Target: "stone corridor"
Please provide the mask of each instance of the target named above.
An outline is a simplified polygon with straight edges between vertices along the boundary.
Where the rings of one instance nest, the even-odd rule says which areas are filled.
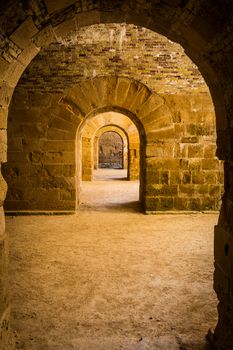
[[[15,338],[18,350],[94,350],[123,349],[206,350],[205,336],[209,327],[213,327],[211,342],[217,350],[233,350],[233,96],[232,91],[233,69],[233,0],[1,0],[0,5],[0,291],[0,350],[15,350]],[[116,175],[112,179],[95,170],[99,168],[113,168],[119,166],[128,182]],[[112,143],[115,133],[119,138]]]
[[[73,215],[7,217],[7,228],[10,238],[10,275],[12,310],[12,325],[17,341],[17,348],[21,350],[130,350],[179,350],[206,350],[205,336],[210,325],[214,326],[217,319],[216,309],[217,299],[212,287],[213,263],[213,227],[217,220],[217,214],[144,215],[138,211],[138,181],[124,181],[125,170],[100,170],[95,173],[95,181],[82,183],[82,203],[78,212]],[[99,201],[94,200],[100,191],[103,195]]]

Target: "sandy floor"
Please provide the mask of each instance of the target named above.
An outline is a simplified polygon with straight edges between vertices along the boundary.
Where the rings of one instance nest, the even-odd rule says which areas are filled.
[[[142,350],[148,349],[169,350],[202,350],[207,349],[204,337],[209,327],[216,323],[216,298],[212,288],[213,260],[213,227],[217,220],[217,215],[161,215],[147,216],[137,212],[138,185],[136,181],[131,183],[116,179],[103,181],[100,175],[96,182],[83,184],[82,206],[76,215],[64,216],[7,217],[7,228],[10,235],[10,271],[12,303],[14,319],[12,325],[18,336],[18,349],[31,350],[115,350],[123,349]],[[102,194],[97,200],[95,194]]]

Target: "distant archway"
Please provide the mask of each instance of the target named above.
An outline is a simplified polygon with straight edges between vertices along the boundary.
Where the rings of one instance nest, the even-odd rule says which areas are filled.
[[[124,152],[123,141],[120,135],[115,131],[106,131],[100,136],[98,146],[98,168],[122,169],[123,169],[124,165]]]
[[[118,126],[113,125],[109,125],[99,129],[96,134],[95,134],[93,147],[94,151],[94,169],[98,169],[99,157],[99,142],[100,138],[104,133],[109,132],[114,132],[118,134],[121,137],[122,141],[123,150],[122,155],[123,156],[122,161],[122,168],[128,170],[128,161],[129,148],[128,135]]]

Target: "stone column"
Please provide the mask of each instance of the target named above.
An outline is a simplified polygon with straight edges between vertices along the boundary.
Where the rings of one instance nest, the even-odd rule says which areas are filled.
[[[215,270],[214,275],[214,289],[217,295],[219,301],[218,308],[218,322],[214,332],[213,341],[218,350],[229,350],[233,348],[233,235],[232,231],[233,227],[233,161],[225,161],[224,167],[225,175],[225,192],[223,197],[222,206],[218,223],[215,228],[214,247]]]
[[[91,138],[86,137],[82,137],[82,180],[85,181],[92,181],[93,175],[93,169],[92,150],[92,142]]]
[[[10,328],[10,308],[9,297],[8,274],[8,239],[7,235],[5,231],[5,219],[3,207],[3,202],[4,202],[7,190],[7,186],[6,182],[3,177],[0,169],[0,350],[11,350],[15,348],[14,340]],[[0,158],[1,164],[6,161],[6,144],[7,140],[6,133],[6,129],[4,128],[0,130]],[[0,115],[2,118],[3,111],[2,107],[0,111]],[[3,126],[3,119],[0,119],[1,126]],[[7,111],[4,112],[7,113]]]

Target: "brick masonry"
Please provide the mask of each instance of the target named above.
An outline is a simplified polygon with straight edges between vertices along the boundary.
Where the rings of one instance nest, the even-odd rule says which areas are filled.
[[[161,94],[160,96],[149,91],[146,86],[127,78],[113,76],[106,78],[95,78],[79,84],[57,100],[56,94],[32,95],[27,90],[22,96],[22,91],[16,92],[10,109],[8,163],[4,168],[4,174],[8,182],[9,188],[5,205],[6,210],[75,210],[77,193],[75,177],[77,173],[77,165],[75,159],[76,133],[81,124],[86,120],[86,116],[107,106],[110,111],[113,105],[123,109],[125,113],[132,113],[131,117],[137,126],[141,140],[141,188],[145,190],[141,196],[144,208],[148,212],[171,210],[218,210],[223,189],[223,172],[222,165],[215,156],[216,146],[214,109],[210,97],[207,93],[177,94]],[[91,175],[94,164],[93,158],[88,153],[92,143],[91,139],[100,124],[93,119],[82,139],[83,158],[86,163],[87,180]],[[120,123],[120,116],[110,122],[116,125]],[[124,129],[128,124],[123,124]],[[26,105],[21,101],[27,101]]]

